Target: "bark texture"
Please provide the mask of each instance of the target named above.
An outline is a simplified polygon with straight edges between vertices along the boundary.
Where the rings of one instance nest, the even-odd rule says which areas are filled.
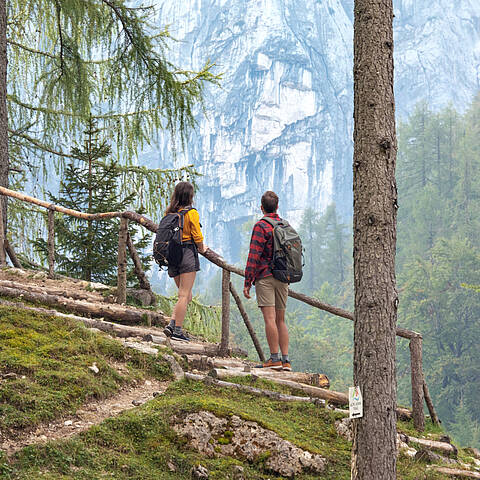
[[[261,347],[260,343],[253,327],[248,317],[248,315],[238,294],[231,281],[229,284],[230,291],[236,303],[240,313],[249,333],[261,361],[264,362],[266,361],[265,356]]]
[[[229,342],[229,334],[230,314],[230,272],[224,269],[222,271],[222,329],[221,333],[220,354],[222,356],[228,356]]]
[[[128,230],[128,219],[122,217],[120,224],[118,248],[117,275],[117,303],[122,304],[126,304],[126,295],[127,273],[127,258],[126,254]]]
[[[0,186],[8,187],[9,183],[8,179],[9,167],[8,140],[8,122],[7,99],[7,38],[6,34],[7,22],[7,17],[6,0],[0,0]],[[7,217],[6,212],[7,198],[0,195],[0,208],[2,209],[4,230],[6,231],[6,223]]]
[[[48,243],[47,241],[48,247],[48,278],[53,279],[55,275],[54,271],[55,257],[55,214],[54,210],[49,209],[48,212]]]
[[[414,338],[410,340],[411,363],[411,374],[412,396],[412,406],[414,425],[417,431],[424,431],[425,427],[425,419],[423,410],[424,400],[424,393],[423,386],[424,384],[422,362],[422,338]]]
[[[364,417],[354,421],[354,440],[352,454],[352,480],[392,480],[396,478],[396,420],[395,341],[397,306],[398,301],[395,278],[395,260],[397,196],[395,178],[396,144],[393,81],[393,0],[355,0],[354,43],[354,162],[353,166],[354,188],[354,272],[355,298],[354,327],[354,383],[362,388]]]

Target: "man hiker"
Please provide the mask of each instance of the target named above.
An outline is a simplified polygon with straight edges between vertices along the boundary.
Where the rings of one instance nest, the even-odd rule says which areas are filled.
[[[271,368],[277,370],[291,371],[291,366],[288,355],[289,336],[285,320],[285,314],[288,291],[288,284],[273,277],[271,269],[274,243],[273,234],[273,226],[265,219],[281,220],[277,213],[279,197],[272,191],[266,191],[261,198],[261,207],[264,217],[255,224],[253,229],[245,272],[244,295],[247,299],[251,298],[250,293],[251,285],[255,284],[257,303],[262,312],[264,318],[267,341],[270,349],[270,357],[267,361],[256,368]]]

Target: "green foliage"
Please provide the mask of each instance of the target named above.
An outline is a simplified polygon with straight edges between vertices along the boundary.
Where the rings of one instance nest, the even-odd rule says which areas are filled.
[[[305,259],[304,276],[299,286],[303,291],[311,293],[317,291],[326,281],[338,292],[342,290],[345,282],[351,280],[350,274],[352,262],[350,253],[351,249],[352,239],[346,225],[341,222],[336,211],[335,204],[330,204],[322,215],[311,209],[305,210],[299,231],[305,251]]]
[[[220,77],[212,72],[214,65],[208,61],[197,71],[188,71],[170,63],[166,57],[173,40],[167,30],[158,27],[157,11],[150,4],[131,6],[123,0],[60,0],[50,1],[14,0],[8,3],[8,109],[9,125],[10,187],[19,190],[28,185],[30,195],[42,197],[45,184],[54,174],[62,176],[66,160],[71,159],[70,145],[80,142],[84,123],[92,118],[108,136],[105,140],[114,147],[115,167],[121,175],[121,195],[126,198],[133,191],[137,192],[135,208],[154,216],[165,207],[165,203],[178,179],[194,180],[196,173],[192,166],[175,169],[148,169],[137,165],[137,153],[157,140],[159,131],[166,130],[170,133],[174,153],[179,139],[183,146],[187,132],[195,125],[194,109],[202,106],[204,84],[218,84]],[[44,223],[37,212],[17,202],[9,202],[10,235],[15,249],[36,261],[40,260],[32,251],[29,239],[45,237]]]
[[[197,71],[188,71],[171,64],[166,58],[166,53],[172,40],[167,29],[157,27],[157,13],[152,6],[130,6],[122,0],[61,0],[49,1],[15,0],[9,3],[8,16],[9,69],[9,116],[12,122],[12,143],[22,146],[24,160],[28,151],[37,150],[52,153],[62,151],[62,137],[74,137],[82,124],[91,114],[109,131],[119,150],[131,158],[146,143],[150,143],[160,129],[167,129],[174,137],[177,131],[182,138],[194,124],[193,107],[202,100],[204,83],[217,82],[220,78],[212,73],[212,65],[209,61]]]
[[[198,298],[194,297],[190,303],[187,310],[184,326],[186,330],[194,335],[200,336],[206,340],[212,342],[219,342],[221,334],[221,307],[213,306],[203,304]],[[178,298],[177,295],[169,297],[157,295],[159,309],[168,315],[171,315],[174,306]]]
[[[127,350],[119,343],[104,336],[93,333],[77,322],[57,317],[51,317],[8,307],[0,307],[0,371],[2,375],[9,373],[14,376],[2,380],[0,384],[0,430],[5,431],[34,426],[40,423],[55,419],[59,416],[72,413],[86,400],[90,398],[102,399],[112,395],[124,385],[140,380],[146,376],[165,378],[160,361],[135,351]],[[88,368],[94,361],[101,372],[95,376]],[[127,368],[121,373],[114,368],[114,363],[124,363]]]
[[[465,286],[480,285],[480,240],[478,234],[480,230],[480,175],[480,95],[465,114],[460,115],[451,107],[437,113],[429,111],[426,104],[420,104],[407,122],[399,127],[398,185],[400,206],[398,220],[397,272],[400,295],[399,324],[419,331],[423,334],[425,375],[439,416],[459,440],[479,446],[478,439],[480,380],[480,358],[478,346],[480,341],[480,297],[474,289]],[[399,398],[401,402],[408,403],[410,387],[409,354],[406,342],[398,341]]]
[[[126,211],[135,200],[136,195],[133,191],[123,198],[121,194],[121,178],[115,162],[111,160],[100,161],[110,156],[110,147],[98,138],[100,132],[95,126],[95,122],[91,119],[86,126],[84,148],[75,147],[72,151],[74,160],[68,163],[65,169],[58,196],[49,193],[50,201],[64,207],[91,214],[106,212]],[[97,281],[107,284],[115,284],[117,273],[119,219],[97,220],[85,220],[62,214],[57,214],[55,224],[56,245],[55,252],[57,269],[60,273],[90,281]],[[142,249],[149,246],[151,236],[146,234],[134,223],[129,222],[129,233],[140,256],[144,270],[148,270],[150,265],[150,255],[142,255]],[[130,283],[135,281],[133,262],[128,255],[128,264],[127,279]],[[45,258],[48,254],[46,243],[42,238],[34,242]]]

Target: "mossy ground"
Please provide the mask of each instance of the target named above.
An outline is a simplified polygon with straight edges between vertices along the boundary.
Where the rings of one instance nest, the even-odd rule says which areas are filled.
[[[183,381],[171,384],[165,394],[140,407],[122,414],[69,439],[26,447],[9,460],[0,452],[0,478],[9,480],[54,479],[165,479],[186,480],[191,478],[190,471],[193,465],[201,464],[208,468],[211,480],[225,480],[231,478],[235,465],[243,465],[246,479],[261,480],[281,478],[263,470],[261,458],[254,465],[231,458],[206,458],[190,448],[172,429],[172,417],[206,409],[220,416],[236,415],[256,422],[303,448],[328,458],[328,468],[320,478],[335,480],[350,479],[350,443],[337,435],[333,422],[342,415],[308,403],[284,403],[196,382]],[[123,348],[118,342],[92,332],[75,322],[13,309],[0,308],[0,373],[14,372],[19,376],[0,382],[0,430],[28,427],[73,411],[88,398],[101,398],[114,394],[123,384],[148,376],[165,378],[170,374],[166,365],[150,357]],[[399,478],[407,480],[445,478],[426,469],[426,465],[401,457],[398,466]],[[289,391],[259,378],[254,385],[273,390]],[[111,365],[119,361],[128,366],[128,373],[122,375]],[[88,368],[95,361],[101,372],[95,376]],[[300,480],[312,480],[320,477],[305,474],[295,477]],[[238,377],[237,382],[252,383],[252,379]],[[410,426],[400,424],[401,430],[409,430]],[[222,441],[229,442],[228,431]],[[168,463],[174,466],[175,471],[169,471]]]
[[[112,395],[124,385],[140,380],[148,376],[161,379],[170,376],[168,367],[163,363],[134,351],[123,348],[121,344],[103,335],[96,334],[73,320],[48,316],[14,308],[0,307],[0,375],[16,374],[9,378],[3,378],[0,384],[0,431],[8,431],[35,426],[40,423],[74,412],[77,407],[89,399],[101,399]],[[89,368],[95,362],[100,371],[94,374]],[[121,371],[114,367],[119,364],[125,364]]]

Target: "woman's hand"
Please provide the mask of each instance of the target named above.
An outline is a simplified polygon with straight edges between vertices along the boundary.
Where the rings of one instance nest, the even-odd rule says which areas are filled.
[[[201,242],[197,244],[197,248],[199,252],[199,253],[204,254],[208,249],[208,247],[202,242]]]

